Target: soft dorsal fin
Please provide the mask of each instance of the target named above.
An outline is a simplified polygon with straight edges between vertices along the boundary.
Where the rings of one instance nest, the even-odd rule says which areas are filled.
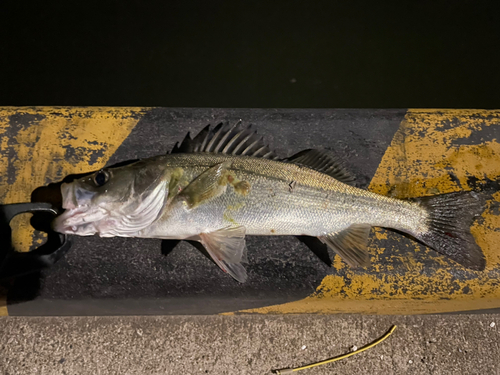
[[[262,137],[259,137],[256,132],[251,130],[251,125],[246,126],[240,121],[232,126],[227,123],[225,124],[221,123],[211,130],[209,125],[202,130],[191,140],[189,132],[180,145],[177,143],[170,153],[192,153],[199,152],[222,153],[231,155],[252,156],[276,160],[278,156],[263,141]]]
[[[331,233],[324,236],[318,237],[321,241],[327,245],[339,255],[345,261],[353,268],[368,266],[370,262],[367,250],[367,244],[371,226],[368,224],[352,224],[351,226],[337,233]]]
[[[300,152],[288,158],[283,160],[284,161],[307,167],[326,174],[344,183],[351,185],[355,185],[355,178],[348,172],[347,172],[342,163],[334,154],[328,151],[324,150],[309,149]]]

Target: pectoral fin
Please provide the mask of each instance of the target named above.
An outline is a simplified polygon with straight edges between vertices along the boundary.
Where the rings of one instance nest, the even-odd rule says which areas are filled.
[[[245,239],[245,227],[239,226],[237,227],[226,228],[208,233],[203,233],[199,235],[201,242],[217,265],[225,272],[229,273],[232,277],[241,283],[245,282],[247,278],[247,274],[245,268],[240,264],[247,261]]]
[[[223,177],[225,172],[229,166],[230,163],[224,162],[215,165],[204,172],[195,179],[185,188],[178,194],[178,198],[184,201],[190,210],[205,201],[223,194],[227,186],[228,185],[222,183]]]
[[[367,250],[367,245],[368,237],[370,232],[371,226],[366,224],[354,224],[344,230],[336,233],[331,233],[325,236],[318,237],[321,241],[327,245],[333,250],[346,262],[353,268],[368,266],[370,262]]]

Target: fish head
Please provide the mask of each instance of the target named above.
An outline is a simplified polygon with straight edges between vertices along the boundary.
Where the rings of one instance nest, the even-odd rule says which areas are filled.
[[[166,170],[156,163],[148,164],[140,161],[123,167],[102,169],[92,174],[69,183],[63,183],[61,187],[62,203],[65,212],[54,220],[53,229],[58,232],[68,234],[75,234],[83,236],[97,234],[102,237],[125,236],[132,236],[149,225],[155,220],[162,208],[165,198],[168,193],[168,183],[169,175]]]

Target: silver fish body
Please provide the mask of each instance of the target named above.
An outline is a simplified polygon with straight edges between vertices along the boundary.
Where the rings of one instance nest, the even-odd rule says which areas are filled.
[[[327,175],[308,168],[293,164],[259,158],[213,154],[176,154],[162,156],[151,159],[151,163],[164,163],[170,175],[182,173],[182,181],[177,187],[179,191],[187,186],[194,179],[213,166],[225,163],[229,165],[224,178],[233,180],[225,182],[224,193],[192,208],[174,200],[166,201],[161,214],[156,221],[136,235],[139,237],[174,238],[187,238],[203,232],[210,232],[229,226],[245,226],[247,235],[305,235],[317,237],[344,230],[353,224],[364,224],[392,228],[407,232],[425,231],[427,212],[415,203],[383,196],[345,184]]]
[[[187,137],[183,144],[188,151],[153,157],[126,166],[98,171],[92,175],[62,186],[63,206],[66,210],[54,223],[55,230],[69,234],[174,239],[191,239],[200,241],[218,265],[241,283],[246,280],[246,271],[240,263],[246,259],[245,235],[304,235],[317,237],[335,251],[351,266],[367,266],[369,258],[366,248],[371,227],[375,226],[395,229],[409,234],[465,266],[474,269],[484,269],[484,256],[469,231],[470,222],[481,207],[482,201],[473,193],[457,193],[411,200],[402,200],[380,195],[352,186],[352,180],[327,152],[308,150],[280,162],[244,128],[236,127],[231,129],[217,128],[212,133],[202,132],[193,140]]]

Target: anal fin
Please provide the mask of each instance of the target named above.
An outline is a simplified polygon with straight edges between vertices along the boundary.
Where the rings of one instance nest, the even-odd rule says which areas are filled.
[[[318,237],[319,239],[337,253],[346,263],[355,268],[368,266],[370,262],[369,255],[367,251],[367,245],[368,237],[370,232],[371,226],[367,224],[353,224],[347,228],[337,233],[331,233],[325,236]]]
[[[247,262],[245,239],[245,226],[233,227],[225,228],[209,233],[201,233],[199,236],[203,245],[216,264],[225,272],[229,273],[233,278],[241,283],[245,282],[247,278],[247,273],[241,262]]]

